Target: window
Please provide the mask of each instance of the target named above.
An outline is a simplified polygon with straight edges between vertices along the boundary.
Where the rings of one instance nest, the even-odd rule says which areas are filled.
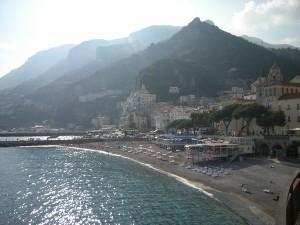
[[[298,93],[298,89],[295,89],[295,93]]]
[[[294,90],[292,87],[291,92],[292,95],[294,91]]]
[[[284,93],[284,88],[282,88],[282,96]]]
[[[297,110],[300,110],[300,104],[297,104]]]
[[[287,110],[290,110],[291,109],[289,103],[287,106]]]
[[[297,122],[300,122],[300,116],[297,116]]]
[[[276,86],[273,90],[273,96],[276,96]]]
[[[288,123],[289,122],[291,122],[291,119],[289,115],[287,118]]]
[[[267,97],[267,89],[265,89],[265,97]]]
[[[287,87],[286,89],[286,93],[288,94],[289,93],[289,89]]]

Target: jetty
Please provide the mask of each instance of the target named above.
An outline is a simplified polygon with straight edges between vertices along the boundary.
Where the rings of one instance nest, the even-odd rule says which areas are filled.
[[[91,143],[104,142],[109,142],[130,141],[144,141],[144,139],[140,138],[130,138],[126,137],[122,138],[112,138],[92,137],[81,136],[77,136],[74,138],[69,139],[49,138],[42,139],[38,138],[33,138],[21,139],[23,138],[12,140],[0,140],[0,147],[9,147],[26,146],[30,146],[49,145],[60,145],[81,144]],[[48,136],[43,136],[46,137]]]

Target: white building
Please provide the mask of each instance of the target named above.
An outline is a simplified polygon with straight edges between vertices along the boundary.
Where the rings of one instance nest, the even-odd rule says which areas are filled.
[[[243,98],[245,94],[245,92],[243,88],[237,87],[232,87],[231,90],[223,91],[218,93],[218,99],[222,101],[236,99],[243,99]]]
[[[170,119],[170,121],[172,121],[182,119],[190,119],[190,115],[194,112],[195,112],[195,109],[190,107],[174,106],[176,107],[171,108],[169,115]]]
[[[290,129],[300,128],[300,92],[296,94],[284,95],[277,100],[272,102],[271,107],[274,110],[280,110],[284,112],[286,116],[286,125],[285,125],[283,133]]]
[[[195,103],[195,99],[196,99],[195,95],[187,95],[183,96],[180,96],[179,99],[180,104],[189,105],[191,105]]]
[[[250,95],[246,95],[242,98],[245,100],[254,101],[256,100],[256,94],[248,94]]]
[[[257,102],[266,106],[270,108],[275,111],[281,110],[285,113],[286,117],[286,126],[283,128],[277,128],[275,132],[280,134],[285,133],[289,129],[300,128],[300,76],[298,75],[294,77],[294,78],[287,82],[283,82],[283,77],[281,73],[280,69],[275,63],[271,68],[264,82],[260,82],[257,86],[257,90],[256,94]]]
[[[150,115],[153,106],[156,101],[156,95],[152,94],[146,89],[144,85],[140,89],[133,92],[128,97],[125,102],[121,103],[122,113],[120,120],[120,126],[126,127],[129,126],[129,119],[133,119],[133,123],[135,124],[137,128],[144,128],[149,126],[148,121],[150,121]]]
[[[243,97],[245,93],[243,88],[237,87],[232,87],[231,93],[233,98],[243,98]]]
[[[143,111],[149,109],[149,106],[152,106],[156,101],[156,95],[149,93],[149,92],[145,87],[143,84],[142,88],[136,91],[131,93],[124,104],[124,107],[125,105],[127,112],[128,110],[131,111],[141,110]]]
[[[154,109],[152,116],[152,121],[153,126],[157,129],[165,129],[172,121],[182,119],[190,119],[190,117],[193,112],[197,112],[196,108],[189,107],[177,106],[170,105],[166,103],[158,103]]]
[[[99,115],[98,117],[94,118],[93,118],[91,122],[94,127],[98,129],[103,127],[104,125],[108,125],[109,123],[109,119],[107,117]]]
[[[275,127],[274,131],[271,132],[274,134],[286,134],[289,129],[293,129],[300,128],[300,75],[296,76],[288,82],[283,82],[283,77],[278,66],[275,63],[271,68],[267,76],[258,78],[252,85],[252,90],[256,95],[256,102],[265,106],[275,111],[281,110],[285,113],[286,119],[286,125],[283,127]],[[229,129],[229,133],[233,135],[237,135],[242,126],[241,120],[233,120],[230,125]],[[250,133],[257,135],[262,134],[263,131],[261,127],[256,124],[255,120],[253,120],[250,125]]]
[[[170,86],[169,89],[169,93],[172,94],[178,94],[180,91],[179,87],[174,86]]]

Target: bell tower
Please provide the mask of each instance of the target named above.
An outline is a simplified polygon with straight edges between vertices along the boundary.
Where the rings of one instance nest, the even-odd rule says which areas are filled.
[[[274,84],[279,83],[283,81],[283,77],[281,73],[280,67],[275,63],[274,63],[270,69],[270,70],[267,76],[267,83],[270,84]]]

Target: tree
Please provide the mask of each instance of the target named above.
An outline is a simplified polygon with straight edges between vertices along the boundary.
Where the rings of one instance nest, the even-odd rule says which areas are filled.
[[[264,129],[264,133],[269,135],[270,133],[270,128],[274,129],[275,126],[279,126],[281,127],[285,125],[286,123],[285,119],[285,115],[283,111],[275,111],[267,110],[267,111],[256,118],[256,123]]]
[[[129,128],[132,129],[136,129],[136,125],[134,121],[134,117],[133,114],[130,114],[129,119]]]
[[[238,134],[239,135],[241,135],[243,132],[245,128],[248,135],[249,135],[249,127],[251,122],[254,118],[258,118],[261,115],[265,113],[266,113],[267,109],[262,105],[260,105],[256,103],[252,103],[250,104],[242,104],[238,106],[235,110],[233,114],[236,119],[242,119],[242,124],[243,124]]]
[[[178,119],[180,120],[175,120],[170,123],[167,127],[168,129],[173,128],[177,130],[180,130],[189,129],[193,127],[192,120],[188,119]]]
[[[233,114],[236,109],[241,105],[236,103],[234,104],[228,105],[223,108],[222,110],[216,111],[211,115],[212,120],[216,122],[220,122],[220,121],[224,124],[225,130],[225,134],[227,137],[228,133],[228,129],[231,122],[233,118]]]
[[[282,111],[277,111],[273,113],[273,117],[274,125],[272,126],[278,126],[282,127],[286,125],[286,117],[284,112]]]
[[[203,112],[205,113],[192,113],[190,117],[191,117],[192,124],[194,129],[202,127],[211,127],[212,125],[212,121],[211,114],[207,112]]]
[[[256,118],[256,124],[262,127],[264,131],[264,134],[267,133],[269,134],[269,130],[271,126],[272,128],[272,113],[269,109],[267,112],[263,114]]]

